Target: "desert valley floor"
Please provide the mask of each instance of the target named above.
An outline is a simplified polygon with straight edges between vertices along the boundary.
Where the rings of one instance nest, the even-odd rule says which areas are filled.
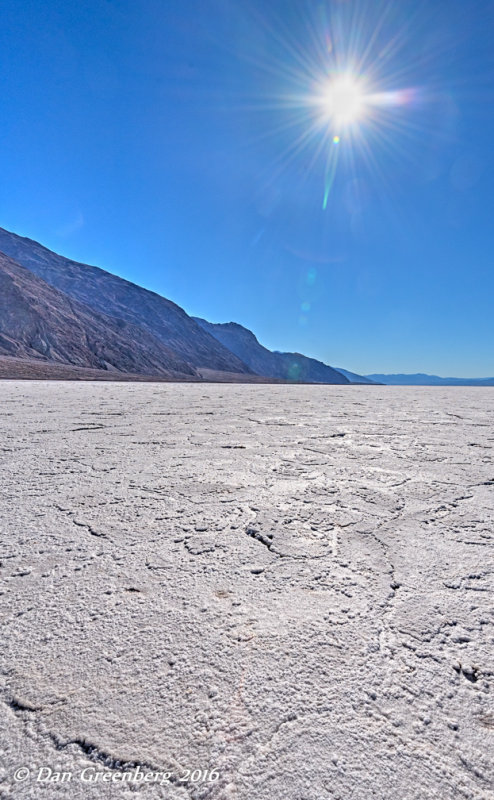
[[[0,796],[7,798],[165,798],[169,800],[381,800],[494,798],[494,639],[493,635],[494,389],[178,384],[1,382],[0,503],[2,604]],[[169,781],[126,781],[131,769],[135,775],[168,771]]]

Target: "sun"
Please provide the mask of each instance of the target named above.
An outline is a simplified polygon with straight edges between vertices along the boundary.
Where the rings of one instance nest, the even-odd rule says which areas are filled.
[[[362,79],[349,74],[341,74],[332,78],[324,90],[321,97],[321,105],[323,116],[333,124],[335,128],[341,129],[352,125],[362,120],[366,111],[366,88]]]

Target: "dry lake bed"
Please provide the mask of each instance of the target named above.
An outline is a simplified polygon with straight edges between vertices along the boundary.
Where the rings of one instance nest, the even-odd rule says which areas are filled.
[[[7,798],[142,798],[238,800],[452,800],[494,798],[494,638],[493,633],[494,389],[5,382],[0,384],[1,672],[1,796]]]

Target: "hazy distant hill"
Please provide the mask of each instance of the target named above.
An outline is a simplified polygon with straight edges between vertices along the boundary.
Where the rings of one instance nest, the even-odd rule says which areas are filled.
[[[118,321],[94,310],[59,291],[7,256],[0,252],[0,355],[12,356],[88,368],[180,378],[199,376],[194,368],[179,358],[162,343],[145,330],[124,321]]]
[[[223,370],[235,373],[249,373],[250,369],[215,339],[205,331],[181,308],[169,300],[99,268],[79,263],[54,253],[38,243],[0,228],[0,251],[8,255],[48,283],[97,311],[114,318],[140,327],[164,344],[174,355],[177,360],[188,363],[190,371],[195,372],[195,368],[208,368],[214,370]]]
[[[471,379],[448,377],[443,378],[438,376],[418,373],[419,374],[372,374],[365,376],[371,380],[388,385],[404,385],[456,386],[494,386],[494,378],[473,378]]]
[[[195,317],[196,322],[234,353],[256,373],[283,380],[327,383],[336,384],[346,384],[350,382],[342,373],[319,361],[297,353],[283,353],[270,351],[260,344],[253,332],[242,326],[233,322],[217,324]]]
[[[376,385],[380,382],[373,380],[368,376],[363,376],[349,371],[338,367],[337,371],[344,375],[351,383],[362,384],[367,384]]]

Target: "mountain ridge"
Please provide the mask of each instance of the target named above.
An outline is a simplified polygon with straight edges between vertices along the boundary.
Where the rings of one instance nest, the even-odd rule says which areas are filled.
[[[194,317],[169,299],[96,266],[84,264],[54,252],[37,241],[0,228],[0,357],[66,364],[78,369],[95,369],[129,375],[153,375],[172,380],[229,380],[255,382],[259,379],[296,383],[413,385],[422,386],[493,386],[494,378],[470,378],[442,377],[423,373],[409,374],[372,373],[363,376],[342,368],[336,368],[301,353],[271,351],[261,344],[253,332],[237,322],[212,323],[201,317]]]

